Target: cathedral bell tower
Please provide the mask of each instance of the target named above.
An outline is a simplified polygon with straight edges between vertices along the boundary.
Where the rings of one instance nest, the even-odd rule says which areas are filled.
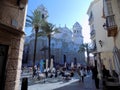
[[[82,44],[83,42],[82,29],[81,25],[77,22],[73,25],[73,41],[78,44]]]

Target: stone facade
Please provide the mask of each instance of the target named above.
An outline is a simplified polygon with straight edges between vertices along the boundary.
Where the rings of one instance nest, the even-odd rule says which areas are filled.
[[[2,72],[0,73],[0,77],[1,75],[3,79],[1,79],[0,83],[0,85],[2,80],[2,86],[0,86],[1,90],[18,90],[19,88],[20,80],[21,66],[22,56],[24,40],[24,33],[23,31],[25,23],[25,18],[26,8],[27,0],[1,0],[0,3],[0,35],[0,46],[7,46],[8,48],[7,54],[7,58],[3,59],[1,55],[0,59],[3,60],[5,66],[1,68]],[[21,6],[20,8],[20,4],[23,4],[22,8]],[[21,1],[20,3],[18,2]],[[1,49],[2,51],[2,48]]]

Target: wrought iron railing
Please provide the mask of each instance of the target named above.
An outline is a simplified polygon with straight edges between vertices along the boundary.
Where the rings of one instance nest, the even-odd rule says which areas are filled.
[[[110,15],[106,17],[106,25],[107,29],[116,27],[117,25],[116,26],[114,15]]]

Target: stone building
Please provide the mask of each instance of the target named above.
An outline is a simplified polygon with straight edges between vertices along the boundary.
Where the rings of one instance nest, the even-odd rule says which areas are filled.
[[[24,41],[24,28],[26,12],[27,0],[0,0],[0,90],[17,90],[19,89],[20,79],[21,67],[22,57]]]
[[[51,40],[51,58],[53,58],[55,64],[59,64],[64,65],[64,62],[68,63],[66,64],[71,64],[71,62],[74,62],[74,64],[81,63],[81,64],[85,64],[85,57],[84,52],[82,53],[78,53],[79,48],[81,44],[83,44],[82,28],[80,24],[77,21],[73,26],[73,32],[65,26],[66,27],[59,27],[58,29],[60,33],[54,33],[56,34],[52,35]],[[34,34],[33,32],[30,36],[26,37],[26,39],[24,49],[23,59],[23,63],[27,63],[28,65],[32,65],[33,58],[34,42]],[[36,64],[42,59],[46,60],[47,58],[48,60],[48,49],[47,51],[48,45],[48,40],[46,36],[40,36],[42,37],[38,37],[37,45],[37,49],[36,54],[37,52],[36,59]]]

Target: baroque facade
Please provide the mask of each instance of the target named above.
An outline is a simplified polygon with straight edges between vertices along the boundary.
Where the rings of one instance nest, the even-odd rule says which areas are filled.
[[[84,52],[80,53],[78,53],[79,48],[81,44],[83,44],[82,28],[80,24],[77,21],[73,26],[73,32],[65,26],[66,27],[59,27],[58,29],[60,33],[56,33],[52,35],[51,40],[51,58],[53,58],[55,64],[59,64],[63,65],[65,61],[67,64],[71,64],[71,62],[74,62],[74,64],[76,63],[85,64],[85,57]],[[40,60],[43,59],[45,60],[48,59],[48,50],[47,52],[48,44],[48,40],[46,36],[40,36],[39,38],[38,36],[37,45],[37,49],[36,54],[37,52],[36,59],[36,64],[39,63]],[[33,58],[34,42],[34,34],[33,32],[30,36],[26,37],[25,45],[24,50],[23,59],[23,63],[28,63],[28,65],[32,65]]]

